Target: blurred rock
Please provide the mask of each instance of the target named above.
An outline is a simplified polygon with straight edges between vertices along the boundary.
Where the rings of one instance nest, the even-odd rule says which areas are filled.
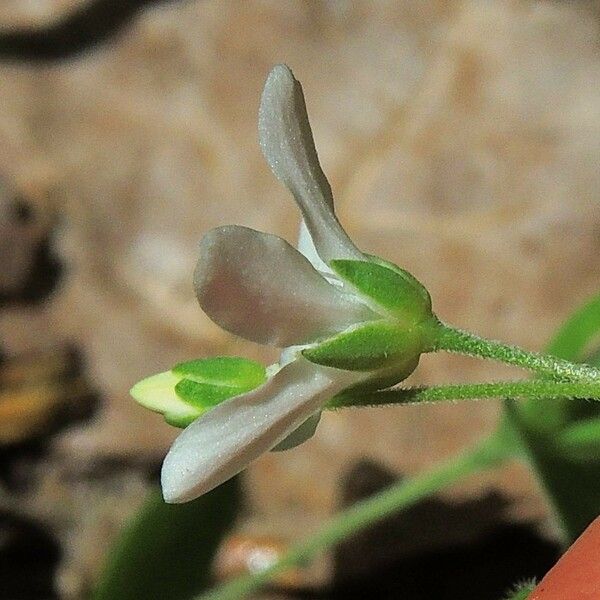
[[[27,197],[21,192],[10,187],[9,183],[0,179],[0,253],[2,268],[0,275],[0,305],[17,301],[39,301],[52,291],[57,281],[60,270],[57,259],[53,254],[50,241],[52,229],[51,219],[47,212],[39,212],[35,198]]]
[[[74,423],[84,421],[90,417],[98,403],[89,385],[81,374],[81,369],[75,352],[68,348],[53,348],[43,352],[39,351],[0,360],[0,448],[15,447],[22,443],[47,436]]]

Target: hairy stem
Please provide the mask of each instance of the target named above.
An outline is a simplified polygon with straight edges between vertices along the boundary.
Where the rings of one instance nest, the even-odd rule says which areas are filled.
[[[530,380],[466,384],[456,384],[425,387],[417,387],[405,389],[395,389],[371,392],[350,391],[341,393],[328,402],[325,409],[337,409],[351,407],[370,407],[417,403],[502,398],[519,398],[543,401],[548,399],[571,398],[600,400],[600,381],[586,382],[559,382],[547,380]]]
[[[476,357],[490,359],[516,366],[532,371],[539,376],[562,381],[600,381],[600,370],[587,365],[577,364],[551,356],[527,351],[515,346],[508,345],[495,341],[482,338],[474,334],[439,323],[434,331],[433,340],[433,351],[442,350],[469,355]]]

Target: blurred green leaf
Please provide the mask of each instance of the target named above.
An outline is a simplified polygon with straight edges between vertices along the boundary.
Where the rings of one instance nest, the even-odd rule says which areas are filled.
[[[558,436],[558,444],[570,453],[583,457],[587,459],[593,453],[600,455],[600,417],[596,417],[577,422],[565,428]]]
[[[548,400],[542,402],[530,401],[519,404],[512,401],[506,401],[507,422],[516,430],[524,453],[532,466],[564,532],[565,542],[572,542],[600,512],[600,455],[597,450],[600,446],[600,406],[596,403],[568,399]],[[559,330],[548,346],[548,353],[567,360],[582,361],[585,352],[589,353],[600,332],[600,296],[596,296],[571,316]],[[597,356],[586,362],[598,367]]]
[[[238,478],[234,478],[192,502],[174,505],[164,503],[159,490],[153,491],[138,514],[124,531],[114,547],[109,553],[109,558],[92,600],[186,600],[208,588],[211,583],[211,564],[219,543],[232,525],[240,504],[240,492]]]
[[[585,351],[600,333],[600,295],[593,298],[570,317],[557,332],[547,347],[547,352],[560,358],[575,361],[583,359]]]

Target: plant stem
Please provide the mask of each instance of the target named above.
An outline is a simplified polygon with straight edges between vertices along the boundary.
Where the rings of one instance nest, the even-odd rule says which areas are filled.
[[[340,394],[329,401],[325,408],[331,410],[353,407],[371,407],[418,403],[499,398],[518,398],[543,401],[549,399],[571,398],[600,400],[600,381],[588,382],[560,382],[545,380],[530,380],[466,384],[457,384],[401,389],[395,389],[371,392],[346,392]]]
[[[239,578],[220,586],[197,598],[196,600],[235,600],[243,597],[261,587],[277,574],[294,566],[305,562],[326,549],[396,512],[406,508],[454,483],[460,479],[481,470],[497,465],[513,453],[513,448],[502,436],[494,434],[466,451],[412,478],[401,481],[370,497],[355,504],[337,515],[328,524],[307,540],[294,547],[274,564],[262,571]]]
[[[439,323],[434,332],[433,351],[444,350],[476,357],[491,359],[530,370],[540,376],[562,381],[600,381],[600,370],[594,368],[587,365],[577,364],[551,356],[527,351],[515,346],[508,345],[495,341],[482,338],[474,334]]]

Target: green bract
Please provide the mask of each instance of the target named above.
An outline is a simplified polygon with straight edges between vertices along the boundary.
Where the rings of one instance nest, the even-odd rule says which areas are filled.
[[[137,402],[149,409],[164,415],[166,422],[177,427],[185,427],[205,412],[226,400],[254,389],[266,381],[266,370],[262,364],[244,358],[234,357],[214,357],[205,359],[199,359],[178,364],[169,371],[146,378],[135,385],[130,392]]]
[[[330,266],[338,276],[353,287],[368,303],[373,304],[375,309],[383,310],[390,316],[401,321],[405,324],[415,324],[432,316],[430,295],[420,282],[409,273],[393,264],[376,257],[371,257],[370,261],[346,260],[330,260]]]
[[[419,355],[421,351],[421,337],[417,330],[407,328],[395,321],[383,320],[377,320],[358,325],[301,352],[303,356],[314,363],[330,367],[352,371],[373,371],[404,364],[407,360]]]

